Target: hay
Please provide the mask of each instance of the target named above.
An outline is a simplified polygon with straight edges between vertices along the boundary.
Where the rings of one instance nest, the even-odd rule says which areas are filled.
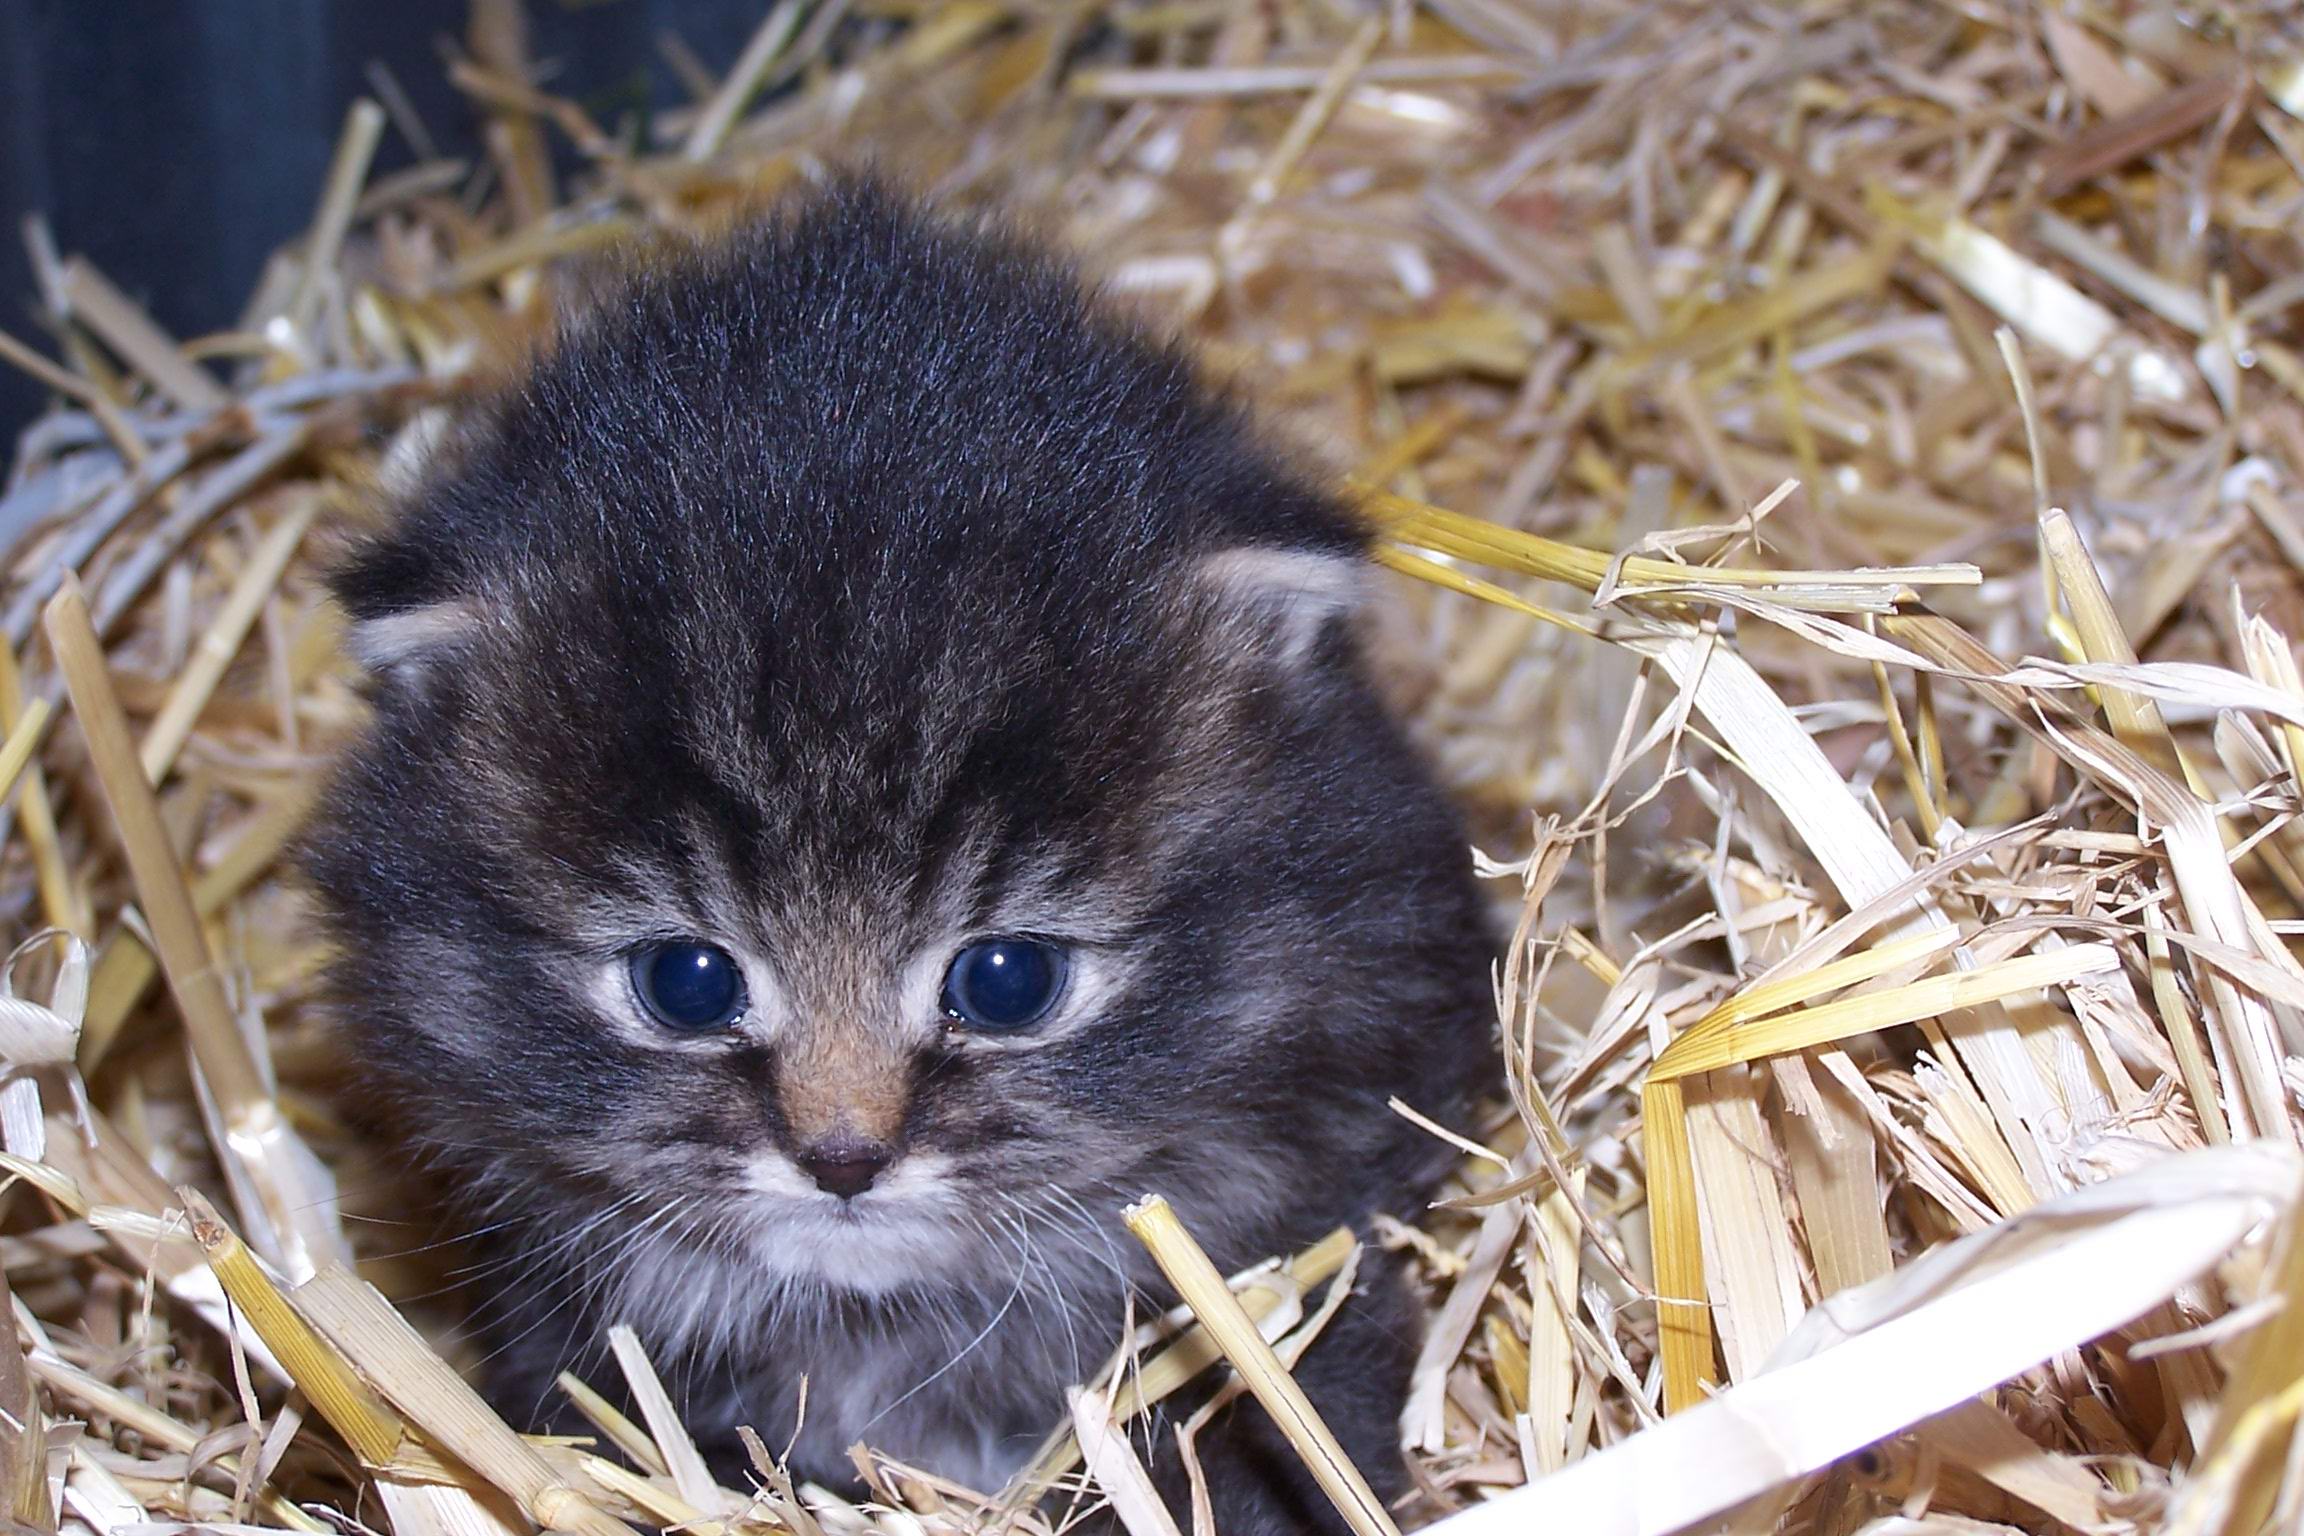
[[[1083,1384],[1017,1490],[960,1490],[866,1454],[866,1505],[792,1487],[763,1446],[757,1492],[714,1488],[636,1344],[619,1347],[644,1423],[570,1382],[599,1439],[581,1447],[515,1436],[470,1394],[416,1201],[326,1108],[337,1068],[313,1005],[318,943],[275,859],[360,706],[306,536],[360,521],[379,448],[543,323],[561,261],[652,226],[710,228],[831,161],[869,157],[957,203],[999,200],[1072,243],[1128,302],[1185,333],[1362,498],[1386,537],[1385,677],[1471,814],[1514,938],[1498,972],[1508,1074],[1450,1189],[1416,1226],[1387,1226],[1435,1302],[1405,1430],[1421,1488],[1398,1523],[1663,1533],[1731,1513],[1735,1528],[2255,1531],[2304,1509],[2304,1256],[2296,1159],[2304,1078],[2304,687],[2291,637],[2304,630],[2304,37],[2284,8],[1960,3],[1425,5],[783,0],[721,79],[667,41],[697,100],[650,122],[597,122],[526,55],[517,4],[482,0],[451,76],[488,120],[488,161],[369,174],[384,135],[430,144],[396,87],[353,107],[308,237],[275,260],[238,331],[178,346],[97,270],[32,232],[46,347],[0,342],[60,403],[25,435],[0,503],[10,585],[0,671],[0,782],[10,791],[0,895],[19,953],[0,1014],[0,1120],[11,1190],[0,1248],[19,1349],[0,1349],[0,1470],[19,1526],[601,1531],[624,1521],[799,1532],[967,1530],[1085,1467],[1136,1531],[1162,1528],[1122,1422],[1224,1354],[1293,1414],[1284,1364],[1325,1321],[1305,1297],[1352,1258],[1338,1242],[1234,1282],[1240,1305],[1146,1327],[1146,1368]],[[1309,1421],[1299,1440],[1366,1530],[1384,1523]],[[557,187],[553,142],[584,162]]]

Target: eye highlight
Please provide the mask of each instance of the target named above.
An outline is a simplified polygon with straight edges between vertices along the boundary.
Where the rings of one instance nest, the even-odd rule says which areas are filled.
[[[723,948],[694,940],[680,940],[650,945],[631,956],[629,971],[634,993],[651,1017],[666,1028],[683,1033],[700,1033],[728,1027],[741,1016],[746,999],[738,962]]]
[[[1049,1012],[1061,991],[1069,968],[1065,952],[1048,944],[1021,938],[998,938],[967,946],[955,957],[946,975],[941,1007],[952,1020],[971,1028],[995,1032],[1016,1031],[1035,1023]]]

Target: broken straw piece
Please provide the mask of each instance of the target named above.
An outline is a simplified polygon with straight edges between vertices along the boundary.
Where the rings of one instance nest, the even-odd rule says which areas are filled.
[[[2181,403],[2189,393],[2180,365],[2166,353],[2133,339],[2109,310],[2060,277],[1971,222],[1957,217],[1931,218],[1879,192],[1872,198],[1880,215],[1910,228],[1915,245],[1969,292],[2025,336],[2069,361],[2107,371],[2124,361],[2128,384],[2137,394],[2167,403]]]
[[[2062,1195],[2006,1223],[1924,1254],[1894,1275],[1819,1303],[1787,1340],[1765,1373],[1544,1480],[1426,1527],[1427,1536],[1517,1536],[1528,1531],[1572,1531],[1581,1536],[1668,1536],[1829,1465],[2135,1318],[2223,1259],[2274,1215],[2295,1205],[2304,1165],[2288,1152],[2257,1146],[2207,1149],[2165,1159],[2129,1175]]]

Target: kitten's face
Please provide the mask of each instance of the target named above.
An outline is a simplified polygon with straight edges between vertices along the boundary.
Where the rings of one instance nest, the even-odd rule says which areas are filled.
[[[972,1270],[1005,1277],[1019,1225],[1068,1231],[1108,1259],[1086,1220],[1153,1186],[1252,1226],[1282,1193],[1266,1170],[1270,1085],[1291,1075],[1280,1033],[1319,1040],[1330,944],[1316,929],[1322,868],[1291,866],[1291,825],[1319,812],[1304,799],[1320,738],[1285,739],[1331,684],[1293,648],[1325,612],[1320,572],[1238,571],[1236,562],[1177,566],[1165,582],[1049,602],[987,565],[973,574],[974,609],[925,621],[866,605],[779,636],[730,573],[697,567],[644,581],[577,569],[494,588],[414,621],[435,648],[386,675],[378,742],[350,768],[332,831],[334,884],[354,890],[371,950],[358,981],[420,1063],[413,1126],[490,1185],[549,1200],[567,1226],[598,1217],[597,1241],[690,1245],[741,1258],[763,1278],[886,1294]],[[1312,615],[1264,612],[1242,580],[1297,581]]]
[[[1276,468],[1171,356],[1094,323],[1060,274],[869,209],[828,215],[640,283],[564,343],[405,495],[400,520],[339,581],[377,680],[377,725],[349,758],[315,836],[311,867],[338,931],[347,1019],[414,1139],[570,1270],[646,1252],[710,1257],[723,1311],[799,1288],[871,1295],[1008,1282],[1023,1262],[1110,1274],[1117,1207],[1150,1188],[1169,1195],[1219,1257],[1255,1258],[1401,1195],[1421,1160],[1388,1095],[1444,1112],[1480,1060],[1485,953],[1454,824],[1366,690],[1342,614],[1359,575],[1359,530]]]
[[[1188,895],[1174,887],[1210,807],[1248,792],[1257,770],[1213,739],[1225,722],[1178,698],[1154,706],[1165,718],[1118,750],[1097,745],[1098,711],[1052,706],[1038,665],[1008,676],[934,663],[907,687],[918,715],[904,719],[867,696],[840,701],[858,726],[771,727],[746,715],[764,701],[718,698],[670,652],[648,665],[544,655],[533,634],[513,632],[492,698],[472,700],[462,718],[490,720],[467,764],[489,797],[469,813],[493,832],[472,863],[502,862],[504,915],[534,932],[459,949],[451,964],[517,967],[520,1013],[484,1021],[504,1050],[549,1034],[561,1090],[582,1096],[574,1122],[541,1144],[552,1172],[585,1201],[676,1196],[692,1209],[670,1216],[781,1277],[820,1279],[868,1292],[901,1289],[974,1262],[1012,1221],[1083,1198],[1107,1208],[1143,1182],[1180,1132],[1206,1134],[1177,1092],[1228,1053],[1215,1043],[1191,1065],[1145,1044],[1208,1029],[1222,1007],[1232,1045],[1245,1044],[1225,936],[1176,932]],[[520,696],[554,665],[572,672],[550,711],[527,711]],[[1176,996],[1178,966],[1200,982]]]

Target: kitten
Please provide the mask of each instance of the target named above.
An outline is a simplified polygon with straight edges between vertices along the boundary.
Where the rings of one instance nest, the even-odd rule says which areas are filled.
[[[336,977],[349,1034],[410,1145],[432,1156],[487,1233],[489,1388],[516,1423],[567,1425],[552,1379],[565,1367],[607,1386],[606,1328],[634,1325],[725,1478],[741,1477],[740,1424],[783,1447],[808,1386],[795,1472],[850,1488],[858,1440],[982,1490],[1014,1474],[1117,1338],[1127,1286],[1173,1300],[1117,1215],[1139,1193],[1161,1191],[1224,1268],[1287,1252],[1378,1211],[1412,1212],[1443,1159],[1386,1101],[1457,1114],[1490,1060],[1489,948],[1458,824],[1370,690],[1354,632],[1367,532],[1272,453],[1179,355],[1100,312],[1054,259],[849,185],[719,244],[652,256],[569,319],[529,373],[456,431],[335,583],[374,676],[375,721],[334,780],[307,861],[343,952]],[[1404,1283],[1372,1250],[1355,1294],[1301,1363],[1303,1385],[1381,1494],[1405,1490],[1397,1424],[1417,1331]],[[1257,1405],[1243,1401],[1200,1440],[1225,1536],[1343,1528]],[[1182,1478],[1167,1429],[1154,1435],[1156,1476],[1182,1513]]]

